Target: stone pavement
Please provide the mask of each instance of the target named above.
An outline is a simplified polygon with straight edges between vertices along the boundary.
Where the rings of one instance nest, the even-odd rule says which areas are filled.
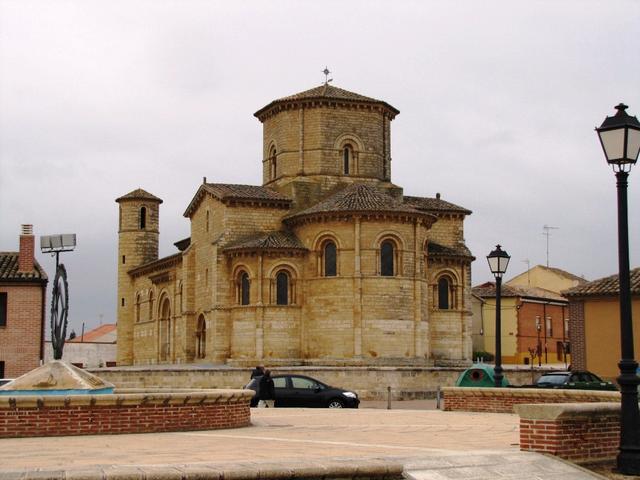
[[[562,461],[538,454],[519,452],[518,447],[518,416],[506,414],[444,412],[436,410],[402,410],[252,409],[252,427],[232,430],[98,436],[0,439],[0,479],[58,478],[63,479],[104,479],[199,478],[231,479],[324,478],[400,478],[403,471],[405,477],[415,480],[470,479],[561,479],[570,480],[602,478]]]

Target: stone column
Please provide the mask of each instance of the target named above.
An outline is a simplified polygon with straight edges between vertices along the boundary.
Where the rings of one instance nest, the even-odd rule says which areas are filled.
[[[299,167],[298,171],[299,175],[304,175],[304,115],[304,107],[300,107],[299,112]]]
[[[419,228],[419,224],[417,219],[415,219],[413,227],[414,247],[414,279],[413,284],[414,296],[414,357],[420,357],[423,355],[423,351],[421,337],[421,304],[422,298],[420,285],[421,281],[420,277],[421,275],[420,263],[422,254],[421,249],[421,243],[418,238]]]
[[[255,348],[256,352],[256,356],[258,359],[262,359],[264,355],[264,332],[263,328],[264,322],[264,313],[263,290],[264,277],[263,272],[263,254],[261,253],[258,259],[258,301],[256,311],[256,344]]]
[[[354,338],[354,357],[362,357],[362,283],[361,260],[361,217],[354,217],[354,259],[355,263],[354,268],[354,280],[353,284],[354,296],[353,320]]]

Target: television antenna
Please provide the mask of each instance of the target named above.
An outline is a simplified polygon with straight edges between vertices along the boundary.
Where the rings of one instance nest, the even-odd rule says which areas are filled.
[[[529,287],[530,285],[530,258],[529,260],[528,258],[521,261],[524,263],[526,263],[527,267],[527,282]]]
[[[549,267],[549,238],[551,235],[550,229],[551,230],[559,229],[559,227],[551,226],[545,224],[543,227],[544,233],[543,231],[542,235],[546,236],[546,266]]]

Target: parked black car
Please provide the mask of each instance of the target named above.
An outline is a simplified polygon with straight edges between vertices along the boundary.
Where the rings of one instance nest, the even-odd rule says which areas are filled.
[[[360,402],[356,393],[354,392],[332,387],[325,384],[313,378],[307,376],[286,374],[272,376],[275,388],[275,407],[306,407],[329,408],[357,408]],[[245,388],[253,389],[257,391],[257,382],[252,381]],[[252,401],[250,406],[257,406],[257,400]]]
[[[617,387],[611,382],[602,380],[599,376],[587,371],[560,371],[556,372],[551,372],[543,374],[536,382],[534,386],[538,388],[580,389],[585,390],[617,390]]]

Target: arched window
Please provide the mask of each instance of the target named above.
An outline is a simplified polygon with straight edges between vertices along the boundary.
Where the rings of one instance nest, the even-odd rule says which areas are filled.
[[[288,273],[285,271],[279,271],[276,276],[276,305],[289,305],[289,286],[290,282]]]
[[[146,227],[146,217],[147,213],[146,206],[145,208],[144,206],[140,208],[139,217],[139,228],[141,229],[145,229]]]
[[[140,322],[140,294],[137,294],[136,296],[135,307],[135,323]]]
[[[210,219],[210,213],[208,209],[206,212],[206,225],[205,227],[207,233],[209,231]]]
[[[196,335],[196,358],[205,358],[206,354],[206,321],[203,314],[201,315],[198,320]]]
[[[438,281],[437,287],[438,289],[438,309],[451,309],[450,298],[450,280],[446,277],[441,277]]]
[[[249,276],[247,272],[242,272],[240,276],[240,296],[239,294],[240,300],[240,305],[250,305],[250,285]]]
[[[383,276],[395,276],[395,245],[393,241],[389,240],[386,240],[382,242],[380,249],[380,274]]]
[[[348,144],[343,147],[343,172],[346,176],[350,174],[350,167],[352,162],[353,156],[353,150],[352,145]]]
[[[324,243],[322,255],[323,257],[323,276],[329,277],[337,275],[337,249],[336,244],[332,241],[328,241]]]
[[[151,320],[154,318],[154,296],[153,291],[150,291],[149,294],[149,314],[148,319]]]
[[[276,178],[277,172],[277,152],[275,147],[272,147],[269,154],[270,179],[273,180]]]

